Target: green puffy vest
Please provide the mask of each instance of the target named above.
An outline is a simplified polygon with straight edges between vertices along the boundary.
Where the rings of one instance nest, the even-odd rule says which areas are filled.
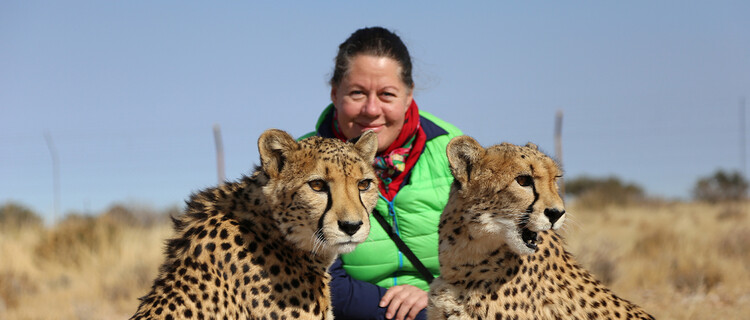
[[[428,137],[424,150],[411,172],[409,183],[401,188],[391,204],[380,197],[373,214],[381,214],[397,232],[400,237],[435,277],[439,276],[438,245],[438,235],[437,228],[442,211],[447,202],[453,178],[450,172],[446,152],[446,146],[453,137],[462,135],[461,131],[454,126],[426,112],[420,110],[420,116],[430,121],[448,133],[434,137]],[[428,291],[429,285],[417,270],[399,250],[374,217],[370,217],[371,230],[368,239],[357,247],[355,251],[341,256],[346,272],[353,277],[386,288],[407,283]],[[330,105],[321,115],[318,126],[332,109]],[[314,131],[304,136],[315,135]]]

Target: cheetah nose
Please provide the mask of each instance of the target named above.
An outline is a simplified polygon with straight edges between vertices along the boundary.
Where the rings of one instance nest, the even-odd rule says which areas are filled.
[[[547,216],[551,224],[554,224],[564,213],[565,215],[565,210],[560,210],[556,208],[548,208],[544,210],[545,217],[546,216]]]
[[[338,221],[339,228],[345,233],[350,236],[353,236],[360,228],[363,224],[363,222],[361,221],[355,221],[357,222],[349,221]]]

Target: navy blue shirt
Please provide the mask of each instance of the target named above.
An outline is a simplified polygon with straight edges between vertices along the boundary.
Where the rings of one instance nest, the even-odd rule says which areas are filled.
[[[341,259],[337,259],[329,269],[332,278],[330,283],[332,303],[334,316],[337,319],[366,320],[364,319],[380,320],[384,320],[387,307],[383,308],[379,306],[379,302],[388,289],[367,282],[355,279],[348,275],[344,269]],[[426,309],[423,309],[416,317],[417,320],[426,320]]]

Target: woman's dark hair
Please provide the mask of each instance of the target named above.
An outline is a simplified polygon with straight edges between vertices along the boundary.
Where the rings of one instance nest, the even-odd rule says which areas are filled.
[[[334,87],[339,85],[344,77],[349,71],[351,59],[360,54],[369,55],[379,57],[387,57],[392,59],[399,63],[401,67],[401,79],[408,88],[413,88],[414,84],[412,76],[412,65],[410,56],[407,47],[396,34],[382,27],[370,27],[360,29],[351,34],[349,38],[340,44],[338,53],[335,59],[335,65],[333,75],[330,80],[330,85]]]

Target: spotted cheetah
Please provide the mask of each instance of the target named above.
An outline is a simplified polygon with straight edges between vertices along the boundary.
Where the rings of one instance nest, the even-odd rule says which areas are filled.
[[[272,129],[263,133],[258,141],[261,164],[251,176],[194,194],[188,202],[186,212],[178,218],[173,218],[176,236],[167,242],[166,259],[149,293],[141,299],[140,307],[131,319],[333,319],[331,306],[328,269],[338,254],[350,252],[369,235],[369,214],[374,208],[378,195],[371,163],[377,150],[377,136],[369,130],[355,143],[317,137],[311,137],[298,142],[285,132]]]
[[[562,175],[558,165],[531,143],[523,147],[505,143],[484,149],[472,138],[463,136],[452,139],[447,148],[448,159],[455,181],[439,224],[439,256],[441,275],[431,285],[429,295],[428,317],[433,320],[438,319],[654,319],[641,308],[615,295],[578,264],[570,253],[564,251],[562,238],[553,231],[561,227],[567,215],[557,189],[556,180]]]

